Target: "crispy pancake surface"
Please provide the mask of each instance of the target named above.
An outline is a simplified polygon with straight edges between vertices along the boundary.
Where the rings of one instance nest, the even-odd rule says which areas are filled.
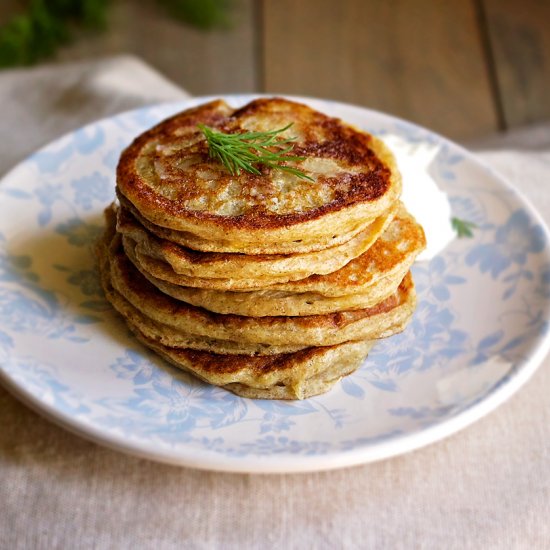
[[[179,285],[226,290],[237,290],[261,288],[271,285],[305,278],[315,274],[329,274],[339,269],[368,250],[391,222],[398,208],[398,204],[378,218],[363,231],[345,243],[316,252],[296,254],[269,254],[257,255],[251,254],[198,252],[181,246],[168,240],[159,238],[147,230],[124,207],[117,210],[117,229],[135,250],[136,256],[147,272],[159,278]]]
[[[334,346],[309,348],[294,353],[260,357],[219,355],[211,353],[171,348],[151,341],[137,332],[138,339],[174,365],[193,374],[204,381],[221,386],[242,397],[268,399],[303,399],[326,392],[341,378],[350,374],[361,366],[373,344],[368,341],[348,342]]]
[[[315,346],[328,346],[351,340],[372,339],[386,337],[402,330],[410,318],[415,306],[415,292],[410,274],[405,277],[394,294],[374,307],[361,310],[301,317],[278,316],[257,318],[244,316],[217,314],[175,299],[163,293],[143,276],[130,261],[122,248],[120,235],[114,233],[114,221],[99,247],[100,264],[103,284],[107,296],[119,311],[124,307],[116,304],[123,302],[134,308],[120,311],[124,318],[129,319],[134,315],[134,324],[138,323],[140,318],[147,318],[159,327],[170,327],[179,333],[181,337],[194,337],[200,341],[233,342],[232,348],[236,349],[234,343],[249,346],[247,353],[262,354],[277,353],[285,346],[294,349]],[[195,349],[222,349],[201,345]]]
[[[176,274],[165,265],[150,261],[136,253],[135,242],[124,240],[125,253],[147,279],[163,292],[175,298],[217,313],[243,315],[255,317],[288,315],[293,316],[316,315],[340,311],[371,307],[393,294],[418,254],[426,246],[423,230],[403,207],[399,213],[384,233],[369,250],[340,269],[325,275],[316,275],[300,280],[279,284],[268,285],[257,290],[239,291],[217,289],[214,281],[208,281],[208,285],[184,286],[187,281],[194,285],[197,281]]]
[[[382,224],[386,229],[372,245],[362,254],[345,263],[342,267],[335,269],[329,258],[325,261],[334,268],[324,273],[324,267],[320,265],[321,274],[308,275],[281,282],[278,277],[268,277],[260,270],[260,278],[253,278],[253,262],[246,272],[249,278],[239,278],[240,272],[231,261],[230,254],[214,254],[213,264],[220,274],[231,275],[231,278],[203,278],[186,273],[182,274],[186,253],[177,248],[148,240],[141,241],[139,233],[124,233],[123,241],[129,256],[139,269],[148,276],[180,286],[220,290],[260,290],[262,301],[269,297],[271,292],[275,298],[280,298],[283,292],[294,294],[315,293],[327,297],[335,297],[353,294],[364,294],[383,278],[395,287],[400,282],[418,254],[425,246],[425,236],[422,228],[401,205],[392,222]],[[201,267],[201,253],[193,253],[199,257],[196,262],[197,268]],[[291,262],[296,257],[292,256],[281,259]],[[238,255],[238,259],[244,262],[243,255]],[[133,241],[134,234],[140,241]],[[226,261],[227,270],[222,269]],[[174,267],[174,263],[179,269],[179,273]],[[184,260],[177,262],[184,255]]]
[[[221,100],[208,103],[174,116],[141,135],[123,152],[117,170],[117,185],[120,198],[132,205],[142,218],[159,227],[178,232],[179,241],[188,239],[187,246],[201,250],[234,251],[255,249],[253,253],[274,253],[317,250],[347,241],[384,212],[397,200],[401,190],[401,180],[392,155],[381,141],[342,122],[318,112],[304,105],[280,98],[256,99],[240,109],[234,110]],[[198,127],[199,122],[222,132],[268,131],[292,124],[281,136],[296,138],[289,155],[306,157],[294,165],[314,180],[309,181],[287,172],[262,166],[260,175],[243,172],[234,176],[220,163],[209,158],[207,141]]]

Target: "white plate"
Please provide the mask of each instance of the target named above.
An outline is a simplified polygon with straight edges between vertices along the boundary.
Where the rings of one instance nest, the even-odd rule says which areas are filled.
[[[6,386],[30,406],[73,431],[108,446],[161,461],[207,469],[246,472],[291,472],[329,469],[377,460],[409,451],[456,432],[498,406],[527,380],[547,352],[550,291],[550,259],[547,232],[539,217],[520,195],[465,150],[426,130],[383,114],[334,102],[307,100],[313,107],[378,134],[396,134],[412,145],[424,144],[437,150],[428,171],[450,197],[453,215],[477,223],[472,239],[456,239],[428,264],[418,264],[413,271],[419,292],[419,304],[412,323],[403,334],[377,344],[365,365],[325,395],[300,402],[248,400],[201,383],[166,365],[138,344],[101,297],[91,246],[102,229],[102,210],[114,197],[114,170],[121,149],[137,134],[174,112],[205,101],[201,97],[181,103],[143,108],[89,125],[52,143],[15,168],[0,184],[0,377]],[[237,107],[252,96],[229,96],[228,101]]]

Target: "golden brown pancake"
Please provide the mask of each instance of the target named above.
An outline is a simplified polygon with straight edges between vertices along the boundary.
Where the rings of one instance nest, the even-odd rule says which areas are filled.
[[[268,298],[271,291],[279,297],[281,292],[296,293],[314,293],[332,297],[368,293],[371,286],[382,279],[400,282],[418,254],[425,246],[424,232],[414,219],[401,205],[397,213],[387,228],[373,246],[364,253],[348,262],[344,267],[324,275],[312,275],[292,281],[272,282],[271,278],[263,277],[256,279],[237,279],[229,258],[226,276],[233,276],[227,279],[215,278],[204,279],[199,277],[177,273],[168,262],[162,260],[173,255],[172,262],[177,264],[179,247],[173,250],[171,245],[165,246],[150,243],[143,245],[143,239],[138,243],[129,238],[139,234],[135,231],[123,231],[124,236],[123,241],[131,259],[142,272],[153,277],[176,285],[217,290],[239,290],[262,289],[262,300]],[[219,269],[223,274],[223,260],[231,254],[213,254],[224,257],[220,260]],[[211,256],[207,253],[193,253],[199,255],[195,262],[200,263],[202,255]]]
[[[392,155],[382,142],[368,134],[301,104],[280,98],[257,99],[239,109],[233,109],[220,99],[175,115],[141,135],[123,152],[117,170],[117,188],[122,203],[133,208],[133,212],[152,226],[168,229],[168,239],[194,249],[206,251],[259,253],[294,253],[318,250],[346,242],[390,208],[401,192],[401,180]],[[199,122],[224,133],[273,130],[294,124],[280,136],[296,138],[290,155],[306,157],[295,166],[314,180],[300,179],[297,175],[261,165],[261,175],[244,172],[232,176],[221,163],[209,158],[207,141],[198,127]]]
[[[315,275],[301,280],[266,286],[257,290],[241,291],[226,291],[217,289],[214,280],[205,289],[181,285],[190,278],[177,275],[169,268],[162,270],[163,265],[137,253],[135,243],[125,237],[123,241],[126,254],[147,279],[163,292],[175,298],[217,313],[241,315],[256,317],[269,316],[294,316],[317,315],[340,311],[371,307],[393,294],[417,255],[426,246],[423,230],[402,206],[397,217],[383,235],[369,250],[339,270],[326,275]],[[191,278],[191,285],[198,284]],[[162,278],[155,276],[159,271]]]
[[[209,383],[220,386],[242,397],[269,399],[304,399],[327,391],[344,376],[349,375],[362,365],[373,344],[369,341],[349,342],[329,347],[314,347],[288,354],[252,357],[248,356],[218,355],[212,353],[170,348],[151,341],[138,332],[135,333],[138,339],[174,365]]]
[[[349,340],[372,339],[387,337],[402,330],[410,318],[415,306],[414,287],[410,275],[406,276],[397,290],[391,297],[372,308],[361,310],[302,317],[269,317],[257,318],[241,316],[216,314],[169,297],[150,284],[132,264],[122,249],[120,235],[115,234],[113,219],[99,248],[99,255],[102,259],[103,282],[109,297],[111,287],[141,314],[159,325],[171,327],[180,333],[214,341],[238,342],[243,345],[261,344],[254,349],[254,353],[263,353],[262,348],[272,346],[308,347],[338,344]]]
[[[134,242],[137,257],[144,268],[154,276],[180,285],[223,290],[238,290],[260,288],[277,283],[282,283],[305,278],[314,274],[326,274],[334,272],[365,252],[387,228],[398,209],[397,205],[378,218],[363,231],[345,243],[316,252],[297,254],[269,254],[257,255],[238,253],[212,253],[195,251],[167,240],[158,238],[137,221],[131,213],[122,207],[117,210],[117,231]]]

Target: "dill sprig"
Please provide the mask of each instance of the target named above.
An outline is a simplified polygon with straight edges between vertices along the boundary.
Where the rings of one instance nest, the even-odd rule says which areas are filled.
[[[296,137],[280,138],[279,135],[291,127],[292,123],[284,127],[273,131],[246,132],[231,134],[216,131],[202,124],[197,125],[207,140],[210,158],[220,161],[232,175],[238,175],[243,170],[257,175],[262,174],[256,165],[260,164],[290,173],[300,178],[315,181],[298,169],[283,163],[305,160],[306,157],[288,155],[292,148],[291,143],[295,141]]]
[[[465,237],[469,238],[473,237],[473,230],[477,227],[475,223],[457,218],[458,217],[452,217],[451,222],[452,227],[456,232],[458,237],[461,238]]]

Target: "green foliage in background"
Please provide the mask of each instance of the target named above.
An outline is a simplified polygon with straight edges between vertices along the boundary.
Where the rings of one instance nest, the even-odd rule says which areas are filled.
[[[100,30],[106,27],[108,6],[114,0],[30,0],[23,11],[0,28],[0,68],[29,65],[53,55],[59,47],[72,39],[75,31],[81,29]],[[173,17],[202,29],[228,25],[227,11],[231,0],[157,0],[158,4]]]
[[[228,27],[229,21],[227,13],[230,6],[230,0],[159,0],[159,3],[166,9],[169,14],[175,18],[193,25],[201,29],[206,30],[216,27]]]

